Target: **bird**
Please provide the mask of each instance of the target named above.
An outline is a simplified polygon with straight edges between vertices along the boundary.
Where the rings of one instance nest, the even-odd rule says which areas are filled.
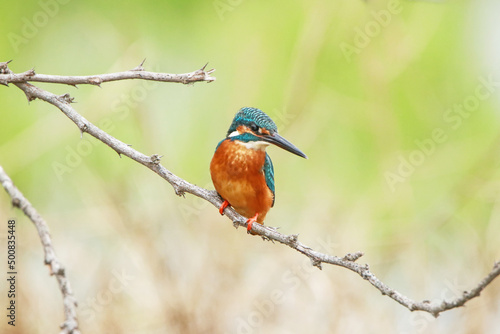
[[[277,127],[273,120],[259,108],[243,107],[236,114],[228,130],[225,138],[217,144],[210,166],[210,172],[215,189],[223,200],[222,204],[219,209],[219,213],[223,215],[225,209],[229,206],[233,207],[236,212],[247,218],[247,232],[250,233],[254,222],[262,224],[270,208],[274,206],[275,198],[275,185],[273,164],[265,149],[272,144],[296,155],[307,159],[306,155],[290,142],[278,134]]]

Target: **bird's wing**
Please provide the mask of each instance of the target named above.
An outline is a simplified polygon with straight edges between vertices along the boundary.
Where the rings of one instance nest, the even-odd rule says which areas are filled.
[[[266,183],[269,189],[272,191],[273,195],[273,201],[272,206],[274,206],[275,198],[275,191],[274,174],[274,170],[272,162],[268,154],[266,153],[265,163],[264,164],[263,168],[265,176]]]

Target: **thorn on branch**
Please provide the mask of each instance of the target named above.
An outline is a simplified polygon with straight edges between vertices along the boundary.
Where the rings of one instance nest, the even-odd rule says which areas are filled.
[[[28,101],[28,103],[36,99],[36,96],[32,95],[28,90],[24,90],[24,92]]]
[[[60,95],[59,94],[58,99],[63,102],[65,102],[69,104],[71,103],[75,103],[74,100],[75,99],[71,97],[70,94],[66,93],[66,94]]]
[[[146,60],[146,58],[144,58],[144,60],[136,67],[130,70],[133,71],[144,71],[144,67],[143,66]]]
[[[12,198],[12,206],[15,207],[20,208],[20,204],[21,204],[20,200],[17,198]]]
[[[177,196],[185,198],[185,193],[184,189],[180,186],[178,185],[180,184],[174,184],[174,186],[173,184],[174,190]]]
[[[157,154],[154,154],[150,156],[150,160],[152,164],[157,165],[159,165],[162,157],[164,157]]]
[[[4,62],[0,62],[0,73],[2,74],[4,74],[8,71],[6,71],[8,67],[8,64],[13,60],[11,60]]]
[[[63,330],[62,333],[73,333],[78,327],[77,323],[74,321],[65,321],[61,324],[60,325],[60,329]],[[75,302],[75,306],[77,306],[76,304]]]
[[[211,82],[216,80],[215,76],[214,78],[209,75],[215,71],[215,69],[210,69],[212,70],[205,71],[205,67],[209,64],[207,63],[200,69],[189,74],[182,82],[184,84],[194,84],[195,81],[201,81]],[[195,80],[195,78],[200,78],[197,80]]]
[[[83,138],[84,131],[85,132],[89,131],[88,130],[88,128],[87,124],[83,123],[83,124],[80,128],[79,126],[81,137],[82,140]]]
[[[65,273],[65,268],[61,266],[62,267],[57,268],[54,272],[51,273],[51,275],[63,275],[64,277]]]
[[[97,77],[92,77],[88,79],[88,83],[100,87],[101,83],[103,82],[101,78]]]
[[[29,78],[30,77],[34,76],[36,74],[34,69],[35,68],[31,69],[21,74],[24,76]]]
[[[200,71],[208,77],[209,75],[210,74],[214,72],[216,70],[213,68],[207,71],[205,71],[206,68],[209,63],[208,62],[198,71]],[[215,79],[214,77],[213,80],[210,81],[216,80]]]
[[[293,234],[288,236],[288,242],[293,245],[297,243],[298,239],[298,234]]]
[[[260,235],[260,237],[261,237],[263,241],[272,241],[270,242],[274,243],[274,241],[268,237],[264,235]]]
[[[369,266],[370,265],[366,264],[364,266],[360,268],[361,270],[360,275],[363,279],[367,280],[374,275],[369,271]]]
[[[314,257],[310,257],[311,262],[313,266],[317,267],[318,269],[322,270],[322,268],[321,261],[318,259]]]
[[[350,253],[346,254],[343,258],[343,260],[347,261],[354,262],[364,255],[364,253],[362,252],[357,252],[353,253]]]
[[[260,235],[264,242],[265,241],[269,241],[273,243],[273,244],[275,243],[273,239],[269,237],[264,235]],[[274,228],[268,227],[266,228],[270,228],[272,229]]]

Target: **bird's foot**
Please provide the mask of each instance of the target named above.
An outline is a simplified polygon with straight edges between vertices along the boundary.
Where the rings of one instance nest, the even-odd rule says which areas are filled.
[[[231,205],[229,203],[227,200],[223,200],[225,201],[223,202],[219,209],[219,213],[222,215],[224,215],[224,212],[225,208],[226,208]]]
[[[259,213],[256,213],[254,217],[248,219],[247,222],[247,232],[250,232],[251,228],[252,230],[253,223],[257,221],[257,220]]]

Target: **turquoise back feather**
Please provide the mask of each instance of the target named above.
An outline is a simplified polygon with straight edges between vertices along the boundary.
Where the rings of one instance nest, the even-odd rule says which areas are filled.
[[[273,201],[272,206],[274,206],[275,198],[275,189],[274,174],[274,170],[273,165],[271,159],[267,153],[266,152],[266,157],[263,169],[265,175],[266,183],[269,189],[272,191],[273,195]]]

